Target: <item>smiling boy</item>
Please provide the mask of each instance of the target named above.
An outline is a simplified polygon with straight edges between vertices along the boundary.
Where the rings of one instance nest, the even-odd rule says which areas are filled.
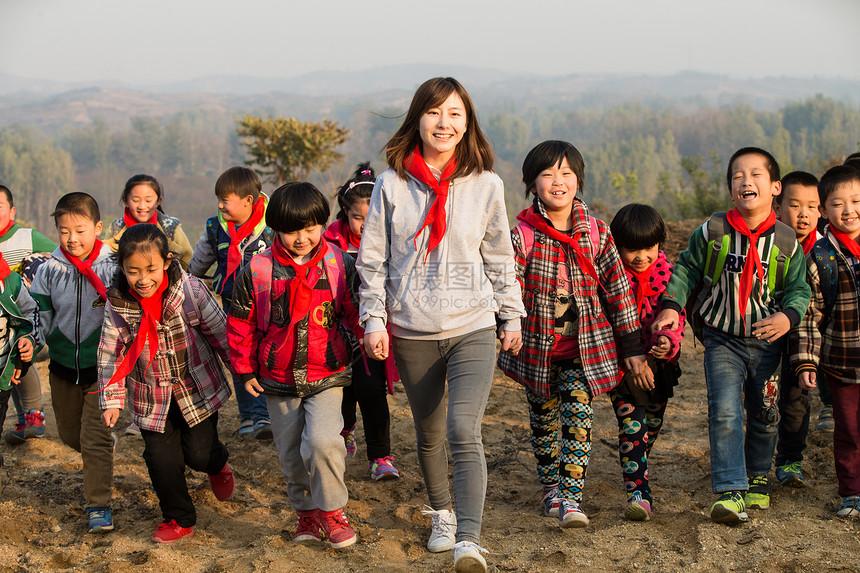
[[[96,354],[103,321],[107,286],[111,284],[116,268],[111,249],[97,238],[103,229],[98,204],[89,194],[72,192],[60,198],[53,215],[61,244],[39,268],[31,287],[31,294],[38,304],[40,324],[43,336],[49,347],[49,380],[58,433],[63,443],[81,453],[83,464],[83,489],[90,533],[111,531],[114,527],[109,505],[112,491],[114,437],[101,421],[97,380],[97,365]]]
[[[817,242],[807,257],[807,276],[813,292],[812,303],[799,325],[790,332],[791,361],[802,389],[814,388],[819,381],[816,371],[818,367],[831,391],[833,400],[834,434],[834,453],[839,491],[842,500],[837,517],[860,517],[860,315],[860,293],[857,270],[860,266],[860,172],[849,165],[833,167],[825,173],[818,186],[822,212],[829,221],[824,237]]]
[[[679,313],[696,286],[703,283],[704,294],[700,311],[703,320],[704,366],[708,395],[708,414],[712,489],[720,497],[711,507],[710,516],[715,522],[734,523],[747,519],[746,506],[765,510],[769,505],[769,475],[777,433],[777,386],[782,345],[774,343],[800,321],[809,303],[810,289],[805,280],[806,267],[801,247],[794,240],[789,252],[779,253],[779,235],[787,235],[790,242],[794,232],[777,220],[771,206],[773,199],[782,191],[778,164],[769,152],[758,148],[746,147],[735,152],[727,164],[727,186],[735,208],[726,213],[718,213],[693,233],[687,249],[680,256],[662,299],[662,309],[652,325],[652,331],[677,327]],[[723,223],[723,236],[712,236],[714,218]],[[711,265],[711,256],[726,262],[722,267]],[[746,408],[746,436],[744,432],[744,412]]]

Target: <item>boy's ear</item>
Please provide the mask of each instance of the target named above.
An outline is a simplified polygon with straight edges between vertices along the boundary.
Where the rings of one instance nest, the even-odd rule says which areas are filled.
[[[774,187],[773,188],[773,195],[774,197],[779,195],[782,191],[782,185],[781,181],[777,180],[778,181],[773,182]]]
[[[818,207],[821,217],[825,219],[829,219],[826,209],[825,205],[820,203]]]
[[[98,221],[95,225],[95,233],[96,237],[100,236],[102,232],[103,225],[102,221]]]

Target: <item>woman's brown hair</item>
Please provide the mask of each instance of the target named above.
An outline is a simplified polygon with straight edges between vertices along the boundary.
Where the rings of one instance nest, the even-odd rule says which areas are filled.
[[[395,170],[402,179],[407,177],[404,161],[421,142],[419,127],[421,118],[428,110],[441,106],[450,95],[455,92],[463,102],[466,115],[466,132],[454,151],[457,164],[455,172],[451,175],[452,179],[474,172],[491,171],[494,163],[494,152],[479,126],[472,101],[465,89],[456,79],[449,77],[437,77],[426,81],[416,90],[403,123],[383,148],[389,167]]]

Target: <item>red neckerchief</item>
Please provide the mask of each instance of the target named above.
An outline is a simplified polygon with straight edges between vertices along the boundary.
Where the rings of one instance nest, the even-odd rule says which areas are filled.
[[[518,220],[528,223],[536,230],[553,239],[566,243],[574,253],[576,259],[581,270],[593,279],[597,284],[601,285],[594,266],[586,251],[581,248],[578,241],[578,236],[584,233],[578,233],[570,236],[557,230],[548,223],[544,217],[534,211],[534,206],[524,211],[517,215]]]
[[[11,270],[4,258],[2,252],[0,252],[0,281],[4,281],[11,274]]]
[[[102,246],[102,242],[98,239],[96,239],[92,250],[88,258],[84,261],[68,253],[62,245],[60,247],[62,252],[78,271],[84,275],[97,292],[103,301],[107,301],[107,292],[105,287],[101,280],[92,269],[92,266],[100,254]]]
[[[804,240],[802,244],[804,255],[808,254],[812,249],[817,239],[817,234],[814,229]]]
[[[230,244],[228,248],[228,255],[226,271],[221,286],[222,292],[228,278],[232,276],[240,266],[242,258],[242,253],[240,249],[240,245],[245,239],[251,235],[256,227],[263,218],[265,214],[265,203],[264,199],[261,195],[254,205],[251,217],[244,223],[237,228],[235,222],[228,222],[227,229],[230,239]]]
[[[404,168],[417,179],[431,188],[435,195],[434,201],[423,223],[414,237],[413,241],[417,251],[417,238],[426,226],[430,225],[430,236],[427,251],[424,258],[425,263],[430,251],[438,246],[445,234],[447,225],[446,216],[446,205],[450,183],[449,179],[456,169],[457,165],[456,158],[452,157],[444,167],[439,182],[435,177],[421,154],[419,146],[417,144],[415,149],[404,161]]]
[[[350,245],[355,248],[358,249],[360,246],[361,237],[353,234],[347,224],[345,227],[345,231]]]
[[[6,234],[9,230],[15,223],[15,221],[11,219],[10,219],[9,223],[1,230],[0,231],[0,236],[2,236]]]
[[[283,266],[292,268],[296,274],[289,284],[290,323],[287,330],[290,330],[309,313],[313,288],[309,280],[311,273],[316,272],[317,278],[321,272],[318,265],[321,260],[325,251],[325,242],[321,240],[316,252],[309,261],[303,264],[296,263],[282,244],[279,237],[276,237],[272,244],[273,259]]]
[[[630,272],[636,277],[637,283],[636,295],[637,313],[641,315],[642,305],[646,296],[651,296],[659,293],[659,291],[651,286],[650,281],[654,266],[653,262],[648,268],[640,273],[635,272],[631,268]]]
[[[739,294],[739,311],[745,325],[745,313],[751,294],[755,275],[759,277],[760,284],[764,284],[764,273],[759,253],[757,249],[757,242],[761,235],[776,224],[776,215],[772,210],[766,220],[760,224],[755,232],[751,231],[746,222],[740,214],[737,207],[726,213],[729,224],[737,231],[749,239],[750,247],[745,259],[745,264],[741,274]]]
[[[159,347],[157,331],[157,324],[162,321],[163,295],[168,285],[168,278],[165,270],[162,283],[151,297],[142,298],[130,287],[129,292],[140,304],[142,312],[140,325],[136,336],[124,358],[106,386],[106,387],[126,377],[134,367],[143,350],[145,343],[149,343],[150,358],[144,371],[144,375],[154,359]]]
[[[124,211],[123,218],[126,227],[130,227],[135,225],[139,223],[133,216],[127,206]],[[152,224],[157,224],[157,208],[150,219],[147,223]]]
[[[849,251],[854,258],[860,260],[860,245],[854,240],[853,240],[847,235],[837,229],[831,224],[830,227],[830,231],[838,241],[842,245]]]

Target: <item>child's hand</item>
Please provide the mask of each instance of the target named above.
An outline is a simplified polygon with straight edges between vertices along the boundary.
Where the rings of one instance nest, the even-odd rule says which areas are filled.
[[[768,342],[774,342],[788,332],[791,325],[788,316],[782,312],[778,312],[770,316],[753,324],[752,334],[758,339],[762,339]]]
[[[816,380],[817,376],[815,371],[804,371],[799,374],[798,379],[798,385],[801,389],[805,389],[807,390],[815,388],[818,385]]]
[[[29,338],[25,337],[19,339],[17,345],[20,357],[22,362],[31,362],[33,358],[33,352],[34,350],[32,342]]]
[[[254,397],[259,397],[265,390],[261,387],[256,378],[252,378],[244,383],[246,391]]]
[[[675,309],[667,308],[660,311],[652,324],[651,331],[656,332],[669,329],[674,331],[678,330],[680,317],[679,313]]]
[[[498,337],[501,342],[501,351],[516,356],[522,348],[522,334],[521,330],[511,331],[506,331],[502,325],[498,332]]]
[[[101,417],[106,428],[113,428],[118,420],[120,411],[118,408],[109,408],[104,410]]]
[[[368,357],[381,361],[387,359],[389,352],[389,337],[387,331],[382,331],[374,332],[365,334],[364,341],[365,352]]]
[[[622,368],[633,376],[634,382],[636,385],[644,390],[650,390],[654,388],[654,378],[653,373],[647,363],[647,358],[643,355],[639,355],[622,359]]]
[[[655,343],[650,350],[650,354],[656,358],[661,359],[667,356],[667,355],[671,350],[672,345],[670,339],[664,335],[660,335]]]
[[[655,388],[653,371],[650,368],[646,361],[645,366],[645,371],[638,375],[633,375],[633,383],[639,388],[645,391],[649,391]]]

